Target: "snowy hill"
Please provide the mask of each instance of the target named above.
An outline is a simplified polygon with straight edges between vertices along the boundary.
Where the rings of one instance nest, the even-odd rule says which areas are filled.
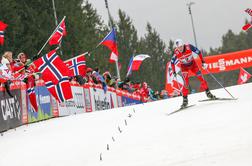
[[[155,102],[128,107],[105,111],[81,114],[77,115],[54,119],[20,127],[15,130],[10,130],[0,137],[0,166],[92,166],[187,166],[191,165],[196,166],[203,166],[213,165],[222,166],[226,165],[231,166],[252,166],[252,161],[252,84],[241,85],[227,88],[234,96],[240,98],[235,101],[215,101],[200,103],[197,101],[206,97],[204,93],[193,94],[189,96],[189,103],[197,105],[180,112],[168,116],[168,114],[178,108],[182,101],[182,97]],[[222,89],[213,91],[213,93],[220,97],[228,97],[228,94]]]

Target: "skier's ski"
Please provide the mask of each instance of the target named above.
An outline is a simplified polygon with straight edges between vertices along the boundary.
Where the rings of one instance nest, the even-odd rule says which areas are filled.
[[[168,116],[181,111],[188,108],[195,106],[195,104],[191,104],[193,105],[189,105],[185,107],[181,107],[178,109],[168,114]]]
[[[210,99],[199,100],[199,102],[212,101],[218,100],[222,101],[223,99],[223,101],[228,100],[236,100],[239,98],[220,98],[216,97],[218,98]]]

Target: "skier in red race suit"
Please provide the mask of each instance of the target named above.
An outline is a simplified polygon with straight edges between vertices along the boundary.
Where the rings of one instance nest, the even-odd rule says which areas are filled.
[[[171,60],[171,64],[173,73],[176,78],[177,74],[175,70],[175,64],[178,60],[179,61],[181,65],[182,76],[185,82],[183,87],[182,88],[183,102],[181,106],[182,107],[186,107],[188,104],[188,100],[187,95],[188,97],[189,75],[189,71],[190,71],[196,75],[201,84],[201,89],[203,89],[206,93],[207,97],[211,99],[215,99],[216,98],[210,91],[208,87],[208,85],[195,61],[192,52],[197,53],[202,63],[202,65],[203,69],[207,69],[207,65],[204,60],[202,54],[199,50],[199,49],[194,46],[190,44],[184,44],[182,40],[178,38],[175,42],[175,45],[174,54]]]

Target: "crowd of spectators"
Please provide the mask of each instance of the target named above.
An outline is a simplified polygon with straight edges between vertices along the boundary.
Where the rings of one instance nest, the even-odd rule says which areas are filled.
[[[105,72],[101,74],[99,68],[91,69],[93,68],[88,67],[84,76],[77,76],[72,78],[71,81],[73,84],[77,84],[76,83],[80,85],[89,84],[93,85],[94,84],[100,84],[104,89],[106,86],[110,87],[131,93],[131,94],[140,96],[142,101],[145,102],[154,101],[162,99],[167,99],[168,95],[166,90],[162,90],[161,92],[157,91],[155,91],[145,82],[135,82],[131,81],[127,76],[124,80],[121,80],[114,76],[111,76],[111,74],[109,71],[105,71]]]
[[[153,101],[168,98],[167,92],[163,89],[161,92],[152,90],[152,88],[145,82],[135,82],[131,81],[128,77],[123,80],[121,80],[116,77],[111,75],[109,71],[105,71],[105,72],[101,74],[99,68],[93,68],[87,67],[85,75],[80,75],[73,77],[69,78],[71,83],[75,85],[83,85],[87,84],[91,85],[95,85],[100,84],[103,88],[105,92],[109,87],[117,89],[131,93],[131,94],[140,96],[142,101],[145,102]],[[27,83],[26,81],[28,76],[34,73],[30,70],[29,66],[32,62],[25,53],[19,53],[16,60],[13,57],[13,53],[7,50],[2,56],[1,60],[0,69],[0,81],[5,87],[8,94],[11,95],[9,88],[11,81],[17,79],[22,80]],[[39,77],[35,78],[39,80]]]

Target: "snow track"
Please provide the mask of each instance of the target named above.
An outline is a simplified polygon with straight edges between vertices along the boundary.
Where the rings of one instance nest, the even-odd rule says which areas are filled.
[[[20,127],[15,130],[11,130],[5,133],[0,139],[0,166],[78,166],[190,166],[208,166],[212,165],[223,166],[223,165],[234,166],[240,165],[245,166],[252,166],[252,161],[252,84],[230,87],[228,89],[233,95],[240,99],[233,101],[219,101],[199,102],[197,101],[206,98],[204,93],[193,94],[189,96],[189,103],[197,105],[168,117],[168,114],[180,107],[182,100],[180,97],[161,101],[99,112],[88,113],[53,119]],[[223,89],[212,91],[217,97],[229,97]]]

